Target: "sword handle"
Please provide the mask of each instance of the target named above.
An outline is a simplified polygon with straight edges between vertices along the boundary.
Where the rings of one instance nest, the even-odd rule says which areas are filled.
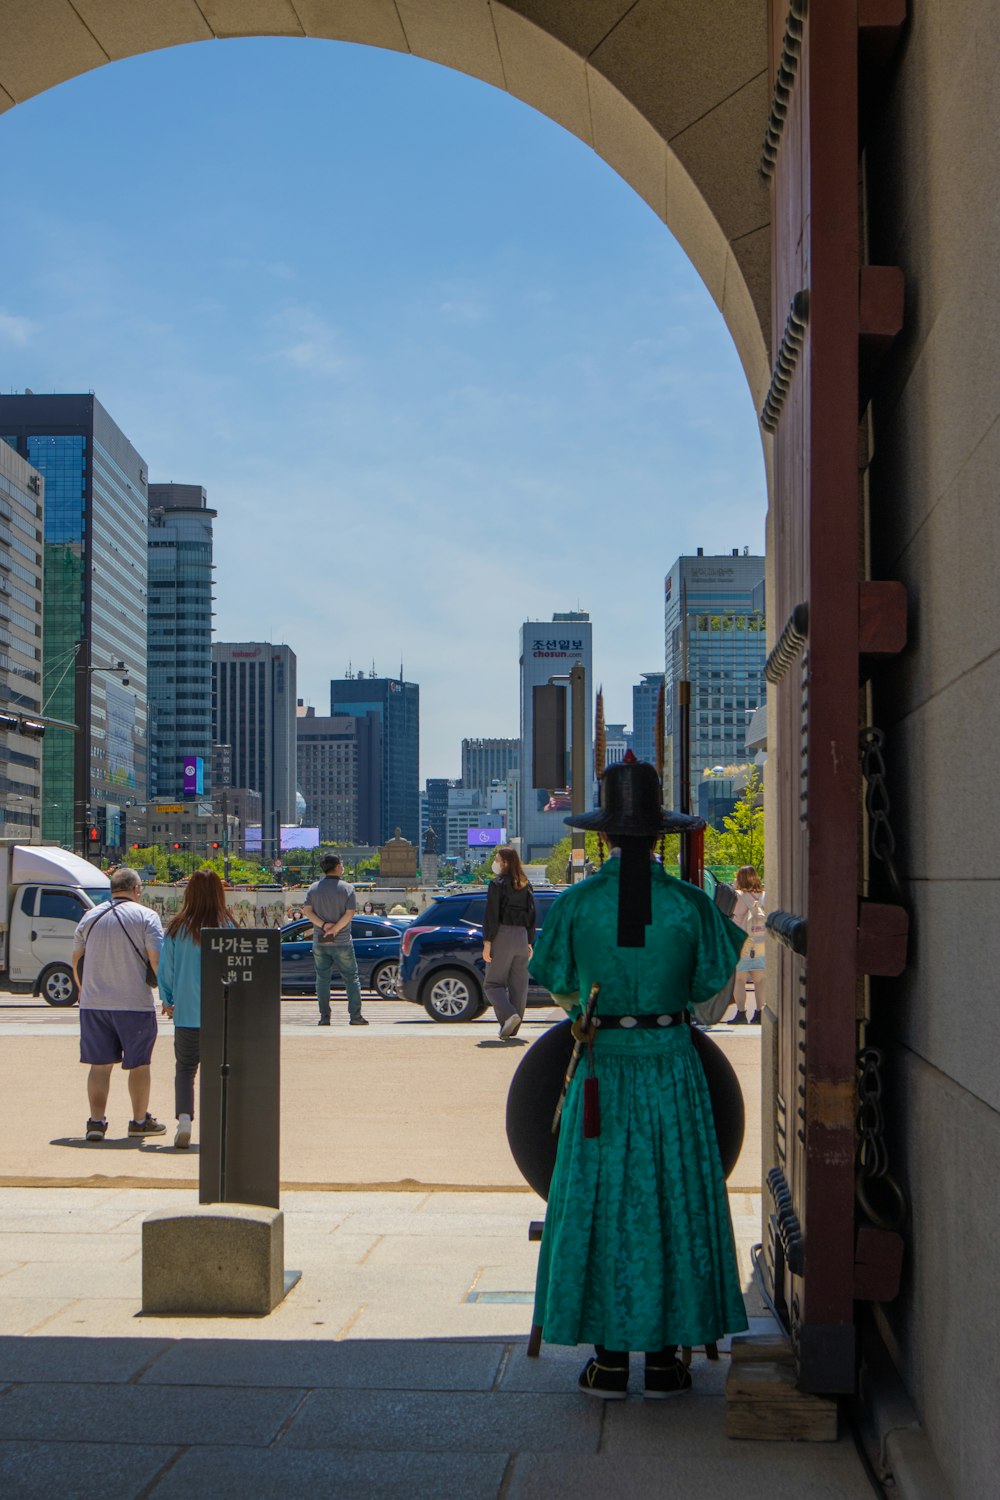
[[[556,1134],[559,1128],[562,1114],[569,1088],[582,1055],[584,1043],[576,1039],[566,1073],[551,1125],[551,1133]],[[589,1030],[594,1014],[601,985],[596,981],[591,987],[586,1006],[581,1019],[581,1030]]]

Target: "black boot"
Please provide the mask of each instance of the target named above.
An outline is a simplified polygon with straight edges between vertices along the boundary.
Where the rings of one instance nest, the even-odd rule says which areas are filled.
[[[594,1357],[588,1361],[579,1378],[579,1388],[585,1393],[606,1400],[625,1400],[627,1395],[629,1372],[629,1351],[610,1351],[597,1344]]]
[[[692,1384],[690,1372],[678,1357],[676,1347],[646,1353],[644,1394],[647,1399],[665,1399],[691,1390]]]

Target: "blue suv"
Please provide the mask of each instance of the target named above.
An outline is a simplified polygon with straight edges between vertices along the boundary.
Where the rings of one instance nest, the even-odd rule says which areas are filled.
[[[439,1022],[472,1021],[487,1009],[484,988],[485,965],[482,956],[486,895],[485,890],[445,895],[435,900],[402,934],[399,996],[423,1006],[432,1020]],[[540,932],[546,916],[559,892],[555,890],[535,890],[537,928]],[[552,1000],[548,991],[530,981],[528,1003],[544,1004]]]

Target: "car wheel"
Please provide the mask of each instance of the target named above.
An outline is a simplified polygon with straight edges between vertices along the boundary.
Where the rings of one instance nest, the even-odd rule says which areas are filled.
[[[378,966],[373,972],[371,978],[371,987],[382,998],[388,1000],[398,998],[399,974],[399,961],[389,961]]]
[[[57,964],[52,966],[43,973],[39,985],[39,993],[50,1005],[58,1007],[70,1007],[78,1001],[78,989],[71,968],[63,964]]]
[[[428,980],[422,988],[421,999],[427,1014],[436,1022],[461,1022],[473,1020],[480,1012],[482,996],[478,983],[464,971],[457,969],[442,969]]]

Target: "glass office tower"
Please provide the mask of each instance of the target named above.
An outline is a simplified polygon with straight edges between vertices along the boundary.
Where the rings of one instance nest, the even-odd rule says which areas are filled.
[[[211,795],[212,735],[212,683],[213,519],[218,513],[207,506],[206,491],[198,485],[150,484],[148,488],[148,662],[150,713],[156,724],[156,756],[150,762],[150,796],[166,803],[182,802],[185,794],[184,761],[198,757],[204,762],[204,795]]]
[[[146,802],[147,730],[146,691],[147,465],[94,395],[42,395],[0,396],[0,432],[45,480],[43,652],[43,702],[46,715],[75,723],[82,712],[81,763],[87,771],[78,804],[74,778],[75,737],[70,732],[48,731],[43,742],[42,835],[68,846],[73,842],[75,819],[97,828],[100,849],[121,847],[126,808]],[[123,661],[127,672],[101,670]]]
[[[232,779],[235,787],[252,789],[261,795],[262,847],[265,860],[280,860],[280,825],[295,821],[297,754],[296,725],[296,655],[287,645],[262,642],[215,642],[212,647],[213,679],[213,744],[230,746]],[[229,811],[236,810],[229,800]]]
[[[41,795],[41,739],[29,729],[31,719],[41,712],[43,482],[41,476],[6,443],[0,443],[0,826],[0,833],[29,841],[37,837]]]
[[[488,789],[496,782],[505,783],[511,772],[519,769],[520,740],[513,738],[464,738],[461,743],[462,787]]]
[[[681,808],[680,725],[677,684],[686,678],[691,684],[691,811],[698,812],[699,788],[706,770],[746,762],[746,729],[751,712],[765,701],[764,557],[745,553],[706,556],[700,549],[696,555],[678,557],[665,579],[666,747],[665,789],[671,806]]]
[[[632,751],[638,760],[656,765],[655,727],[660,688],[664,681],[664,673],[641,673],[641,682],[632,686]]]
[[[382,725],[382,753],[380,827],[380,842],[385,843],[399,828],[403,837],[416,844],[420,837],[419,782],[419,685],[399,679],[386,679],[360,674],[331,681],[331,716],[362,717],[371,711],[378,715]]]

